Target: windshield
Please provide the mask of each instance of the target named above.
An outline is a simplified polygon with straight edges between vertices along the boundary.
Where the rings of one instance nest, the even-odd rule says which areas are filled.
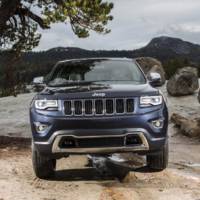
[[[96,59],[98,60],[92,59],[94,60],[85,60],[62,62],[58,64],[54,67],[47,80],[47,84],[53,86],[59,85],[76,84],[92,82],[108,82],[125,83],[144,84],[146,81],[142,72],[134,62],[128,61],[114,60],[102,59]]]

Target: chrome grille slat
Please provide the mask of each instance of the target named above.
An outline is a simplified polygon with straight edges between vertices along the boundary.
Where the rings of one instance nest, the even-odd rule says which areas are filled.
[[[98,115],[96,116],[109,115],[123,115],[135,113],[134,112],[135,103],[134,98],[99,98],[97,99],[88,99],[78,100],[80,99],[68,100],[64,101],[64,114],[67,116],[91,116]]]

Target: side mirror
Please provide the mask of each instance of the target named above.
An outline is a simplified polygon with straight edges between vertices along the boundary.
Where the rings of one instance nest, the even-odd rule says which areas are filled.
[[[162,85],[162,81],[161,76],[159,73],[155,72],[151,72],[147,77],[147,78],[149,81],[149,82],[153,87],[160,86]]]
[[[40,77],[35,77],[33,80],[33,85],[37,85],[44,84],[44,77],[42,76]]]

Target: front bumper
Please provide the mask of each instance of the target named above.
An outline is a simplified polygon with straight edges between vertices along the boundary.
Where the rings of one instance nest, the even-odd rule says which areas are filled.
[[[137,131],[139,132],[130,133],[119,135],[111,135],[91,136],[77,136],[71,135],[70,137],[74,138],[76,140],[84,139],[88,140],[92,138],[93,140],[97,140],[100,138],[104,139],[105,140],[109,138],[110,139],[118,138],[122,140],[123,142],[123,146],[112,146],[114,147],[109,146],[93,147],[94,148],[90,147],[82,148],[81,147],[75,148],[61,148],[59,145],[59,144],[62,140],[62,139],[66,137],[65,135],[65,131],[61,131],[56,133],[57,134],[53,143],[52,150],[53,153],[112,153],[117,151],[121,151],[125,152],[128,151],[149,150],[149,146],[147,141],[142,132]],[[126,140],[130,135],[139,137],[141,141],[141,144],[128,146],[126,144]]]
[[[147,153],[159,151],[165,143],[167,138],[165,137],[154,138],[144,129],[135,128],[131,129],[122,129],[118,130],[114,129],[101,131],[102,134],[94,134],[94,130],[64,130],[55,132],[48,140],[44,142],[34,141],[35,148],[41,152],[45,154],[57,155],[76,154],[104,154],[115,153],[130,152]],[[105,141],[109,138],[124,138],[124,145],[120,146],[112,146],[90,147],[84,148],[78,147],[74,148],[60,148],[59,144],[62,139],[67,136],[71,138],[78,139],[89,139],[93,138],[96,139],[101,138],[105,140]],[[141,144],[131,145],[126,145],[126,138],[131,135],[132,136],[138,136],[141,140]],[[84,133],[81,137],[79,132]],[[98,130],[97,129],[97,133],[100,133]],[[86,131],[88,133],[86,137]]]

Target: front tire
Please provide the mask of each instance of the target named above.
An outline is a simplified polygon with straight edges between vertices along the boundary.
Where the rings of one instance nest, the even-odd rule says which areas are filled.
[[[34,144],[32,146],[32,162],[34,171],[36,176],[41,179],[46,179],[51,178],[54,174],[56,166],[56,159],[51,159],[46,156],[42,155],[39,151],[36,150]]]
[[[168,147],[168,143],[167,141],[161,151],[157,154],[153,155],[147,155],[147,165],[150,169],[154,170],[161,171],[167,168],[168,164],[168,156],[169,152]]]

